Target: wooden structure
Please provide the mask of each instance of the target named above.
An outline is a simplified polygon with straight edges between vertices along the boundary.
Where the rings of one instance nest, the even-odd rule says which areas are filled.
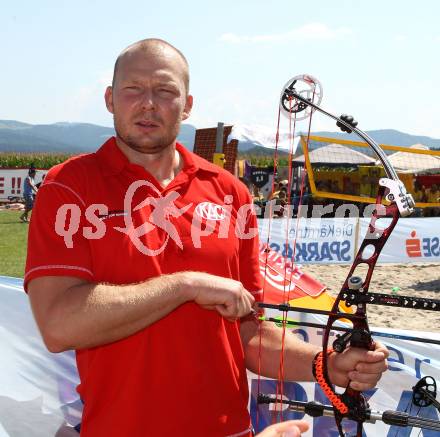
[[[213,162],[214,154],[216,151],[216,141],[217,127],[213,128],[209,128],[197,129],[195,134],[194,147],[193,152],[211,162]],[[235,174],[235,163],[237,158],[238,144],[238,140],[231,140],[228,144],[227,139],[232,129],[232,125],[224,125],[223,142],[223,152],[225,155],[225,161],[224,168],[233,174]]]

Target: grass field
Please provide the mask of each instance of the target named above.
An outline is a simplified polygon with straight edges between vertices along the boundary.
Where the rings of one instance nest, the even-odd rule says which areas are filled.
[[[28,224],[20,222],[19,217],[22,212],[18,211],[0,211],[0,275],[23,278],[26,256]]]

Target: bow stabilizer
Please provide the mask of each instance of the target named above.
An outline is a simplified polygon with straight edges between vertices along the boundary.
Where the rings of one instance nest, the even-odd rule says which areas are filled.
[[[426,376],[421,378],[413,388],[413,393],[412,402],[417,406],[422,408],[434,405],[437,410],[440,411],[440,402],[436,400],[437,388],[436,382],[434,378],[430,376]]]

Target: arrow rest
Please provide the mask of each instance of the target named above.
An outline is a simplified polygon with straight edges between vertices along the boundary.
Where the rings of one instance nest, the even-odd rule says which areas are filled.
[[[362,347],[371,343],[371,333],[365,329],[357,328],[343,334],[337,334],[335,339],[332,344],[334,350],[339,353],[343,352],[349,344],[354,347]]]

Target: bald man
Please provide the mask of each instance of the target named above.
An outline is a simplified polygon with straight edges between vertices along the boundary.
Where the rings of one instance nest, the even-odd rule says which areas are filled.
[[[80,380],[78,391],[84,403],[81,435],[85,437],[108,436],[177,436],[200,437],[251,436],[246,368],[256,371],[260,364],[264,374],[272,378],[278,375],[282,331],[269,324],[258,325],[251,308],[261,295],[255,215],[251,213],[252,200],[247,188],[227,172],[189,152],[176,141],[181,122],[189,117],[193,102],[189,89],[188,64],[183,54],[164,40],[148,39],[132,44],[120,54],[115,65],[113,83],[105,92],[106,107],[113,114],[116,135],[104,143],[96,153],[75,157],[50,170],[39,192],[30,229],[25,284],[36,320],[48,349],[53,352],[75,349]],[[379,345],[376,351],[349,350],[329,356],[330,375],[334,383],[360,389],[372,388],[385,370],[386,350]],[[285,341],[285,379],[313,380],[311,363],[319,348],[302,342],[292,336]],[[259,327],[262,333],[262,360],[259,364]]]

